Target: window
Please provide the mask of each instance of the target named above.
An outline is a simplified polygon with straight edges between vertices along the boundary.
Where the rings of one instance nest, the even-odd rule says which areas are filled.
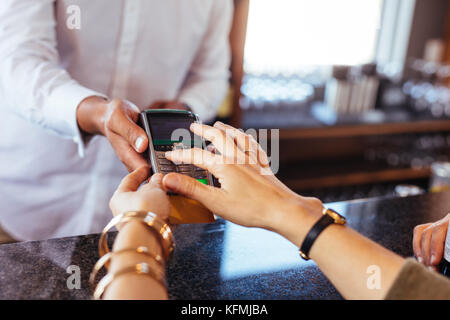
[[[245,51],[245,73],[258,74],[264,73],[301,74],[314,68],[339,64],[353,65],[366,63],[374,61],[377,56],[377,46],[383,10],[383,0],[252,0],[250,4],[247,37]]]

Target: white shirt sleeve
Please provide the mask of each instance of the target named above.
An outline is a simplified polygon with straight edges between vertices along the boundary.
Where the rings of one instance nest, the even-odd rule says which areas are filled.
[[[211,120],[215,117],[217,110],[225,96],[228,87],[230,58],[229,34],[231,25],[233,9],[233,5],[231,0],[214,0],[214,2],[209,19],[209,24],[208,29],[205,34],[198,52],[195,58],[179,95],[178,100],[189,105],[195,113],[197,113],[202,121],[207,121]]]
[[[65,138],[72,139],[77,143],[80,156],[84,157],[84,143],[76,119],[76,110],[80,102],[91,95],[105,96],[78,84],[59,64],[59,57],[57,49],[55,26],[54,0],[0,0],[0,98],[2,102],[1,106],[9,109],[25,119]]]

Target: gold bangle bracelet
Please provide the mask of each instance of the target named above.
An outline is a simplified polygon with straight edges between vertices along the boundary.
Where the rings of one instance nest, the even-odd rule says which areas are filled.
[[[95,300],[99,300],[102,296],[109,285],[116,279],[121,276],[126,274],[133,273],[140,275],[145,275],[151,278],[156,281],[162,286],[166,289],[166,283],[163,274],[158,274],[150,268],[148,264],[144,262],[128,267],[121,270],[115,273],[109,273],[102,278],[97,285],[94,292],[93,297]]]
[[[155,214],[151,212],[139,211],[129,211],[115,216],[105,227],[102,232],[99,242],[99,253],[101,257],[110,251],[107,242],[107,234],[114,226],[133,220],[138,220],[158,235],[158,240],[160,241],[166,261],[169,258],[174,248],[174,241],[173,234],[169,225],[163,221]]]
[[[99,254],[101,258],[111,252],[108,246],[107,239],[107,233],[103,233],[100,238],[99,243]],[[148,230],[154,234],[162,251],[162,253],[165,258],[166,261],[167,259],[167,255],[166,251],[168,250],[168,246],[167,242],[164,242],[164,241],[158,232],[155,228],[148,228]],[[149,226],[148,225],[140,219],[139,219],[135,217],[128,217],[126,216],[121,218],[119,223],[124,224],[130,221],[135,220],[140,223],[144,224],[147,228]]]
[[[112,257],[120,254],[127,253],[136,253],[145,255],[153,260],[162,268],[165,268],[163,258],[159,255],[152,254],[146,246],[140,246],[136,248],[131,248],[118,250],[110,252],[104,255],[98,260],[94,266],[89,278],[89,283],[92,290],[96,289],[95,288],[95,280],[99,271],[104,267],[107,269],[109,268],[108,265]]]

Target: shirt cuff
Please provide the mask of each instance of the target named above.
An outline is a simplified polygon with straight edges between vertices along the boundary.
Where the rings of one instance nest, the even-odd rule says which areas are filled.
[[[78,146],[78,154],[82,159],[85,155],[85,145],[90,140],[80,130],[78,125],[76,113],[79,105],[83,100],[91,96],[97,96],[107,98],[105,95],[84,87],[79,84],[75,81],[59,86],[53,90],[47,99],[46,104],[46,119],[49,119],[51,128],[64,138],[73,140]]]

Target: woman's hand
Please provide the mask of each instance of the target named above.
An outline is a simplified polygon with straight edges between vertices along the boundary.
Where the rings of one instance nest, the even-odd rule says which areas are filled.
[[[318,199],[301,197],[290,190],[277,179],[270,170],[266,154],[252,137],[234,128],[216,123],[214,127],[197,124],[191,125],[191,130],[196,134],[212,142],[219,153],[213,153],[198,148],[178,150],[166,153],[166,157],[171,161],[194,164],[209,171],[220,181],[221,189],[205,185],[188,176],[174,173],[167,174],[163,180],[163,185],[167,189],[194,199],[202,203],[212,211],[226,219],[238,224],[249,227],[261,227],[281,233],[283,227],[286,223],[288,214],[304,213],[305,225],[309,228],[321,213],[322,205]]]
[[[447,214],[444,218],[433,223],[422,224],[415,227],[413,239],[413,247],[414,253],[418,261],[429,267],[431,269],[436,270],[438,265],[443,258],[445,242],[450,219],[450,214]]]
[[[230,158],[240,159],[241,161],[235,163],[240,163],[245,156],[244,163],[249,163],[268,179],[275,183],[275,184],[293,195],[297,195],[282,183],[273,173],[266,153],[252,135],[246,134],[243,131],[221,122],[216,122],[213,128],[221,131],[211,130],[212,128],[208,126],[203,126],[199,127],[196,125],[193,126],[193,131],[205,134],[205,139],[213,142],[219,145],[224,155]],[[223,142],[221,142],[227,138],[231,138],[236,146]],[[228,150],[224,150],[227,145],[232,145]],[[239,152],[234,152],[235,147]]]
[[[170,211],[170,206],[168,197],[162,188],[161,185],[163,174],[155,174],[151,177],[150,181],[139,188],[140,185],[148,178],[150,169],[146,166],[144,166],[127,175],[122,181],[115,192],[109,203],[111,209],[114,216],[129,211],[149,211],[154,213],[164,220],[168,218]]]
[[[148,183],[141,185],[148,177],[150,169],[146,166],[138,169],[127,175],[122,181],[110,201],[110,208],[115,216],[128,211],[149,211],[154,213],[164,220],[168,218],[170,211],[170,206],[166,192],[161,189],[162,174],[154,174]],[[150,277],[128,273],[117,278],[107,288],[103,298],[108,299],[167,299],[167,292],[165,287]],[[155,256],[163,253],[158,235],[150,231],[148,227],[136,220],[131,220],[120,227],[119,232],[114,242],[113,251],[117,251],[144,246]],[[138,264],[145,262],[157,273],[164,273],[164,268],[154,260],[144,255],[140,255],[135,252],[126,252],[112,257],[109,272],[113,274],[128,267],[134,267]]]

